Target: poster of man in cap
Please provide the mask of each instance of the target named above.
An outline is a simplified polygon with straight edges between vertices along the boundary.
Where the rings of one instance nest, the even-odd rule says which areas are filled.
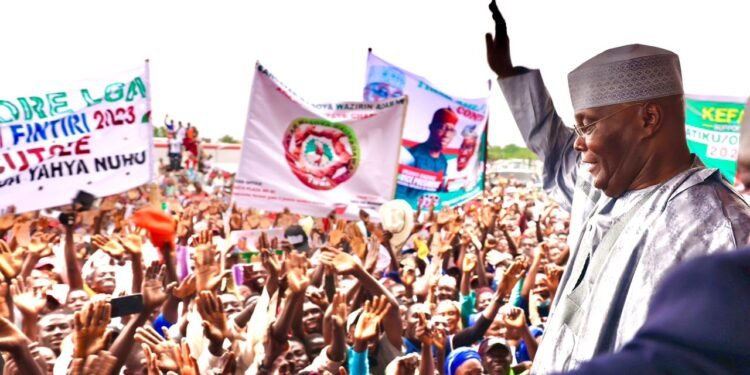
[[[405,95],[409,97],[410,103],[405,122],[401,146],[396,198],[405,200],[413,207],[427,208],[433,204],[438,208],[446,206],[456,206],[477,196],[482,190],[485,158],[486,128],[488,114],[486,98],[472,99],[456,98],[441,91],[425,79],[391,64],[370,53],[368,58],[367,80],[363,97],[368,101],[384,100]]]

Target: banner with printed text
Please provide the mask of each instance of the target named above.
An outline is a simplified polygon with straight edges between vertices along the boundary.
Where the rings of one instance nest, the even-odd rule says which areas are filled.
[[[368,57],[366,85],[364,91],[364,100],[370,102],[400,97],[405,95],[409,97],[409,105],[401,145],[400,160],[396,198],[405,200],[415,207],[428,208],[432,203],[438,208],[445,206],[457,206],[479,195],[483,191],[484,181],[485,150],[488,113],[487,98],[467,99],[452,97],[434,87],[429,81],[389,63],[370,53]]]
[[[153,129],[150,122],[150,100],[148,68],[145,64],[140,68],[115,74],[99,79],[62,86],[50,85],[49,89],[17,93],[0,92],[0,203],[0,207],[15,205],[17,213],[69,204],[81,189],[98,197],[122,192],[152,180],[153,168],[152,155]]]
[[[262,65],[257,64],[252,89],[239,169],[233,193],[233,199],[239,207],[278,211],[288,208],[295,213],[323,217],[334,211],[343,218],[355,219],[362,208],[377,218],[377,211],[382,204],[392,198],[394,193],[399,146],[408,99],[402,98],[376,103],[345,103],[312,105],[303,100],[273,77]]]
[[[686,95],[686,133],[689,149],[699,157],[708,168],[718,168],[731,183],[735,183],[737,170],[736,163],[739,149],[740,129],[741,120],[744,115],[745,99],[739,98],[706,97]]]

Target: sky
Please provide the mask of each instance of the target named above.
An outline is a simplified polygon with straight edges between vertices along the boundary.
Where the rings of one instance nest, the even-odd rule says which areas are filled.
[[[160,126],[166,114],[197,126],[203,135],[215,139],[226,134],[242,138],[255,61],[263,63],[276,77],[309,102],[360,101],[364,84],[368,46],[380,57],[431,81],[438,89],[453,96],[473,98],[487,95],[487,81],[495,77],[486,64],[484,33],[494,29],[486,0],[421,0],[211,1],[126,1],[4,1],[0,30],[4,54],[0,77],[0,98],[43,91],[54,84],[92,78],[134,67],[149,59],[154,123]],[[689,1],[517,0],[498,2],[508,23],[513,63],[540,69],[560,115],[569,123],[574,116],[567,88],[566,74],[587,59],[608,48],[636,42],[669,49],[680,54],[686,93],[742,98],[750,94],[750,72],[746,69],[750,55],[747,45],[750,1]],[[490,144],[498,145],[523,142],[496,82],[490,93]]]

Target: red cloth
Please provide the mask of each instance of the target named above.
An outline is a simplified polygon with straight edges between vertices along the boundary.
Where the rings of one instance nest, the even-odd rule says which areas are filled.
[[[153,207],[149,206],[139,210],[133,214],[133,220],[136,225],[145,229],[149,232],[152,244],[160,250],[164,245],[173,243],[175,238],[175,223],[173,218],[162,211]]]

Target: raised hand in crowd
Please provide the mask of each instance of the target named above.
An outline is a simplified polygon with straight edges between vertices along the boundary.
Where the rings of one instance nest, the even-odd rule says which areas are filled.
[[[103,235],[96,235],[92,237],[92,245],[97,248],[103,251],[109,255],[114,258],[118,258],[122,257],[125,252],[123,245],[116,240]]]
[[[86,358],[91,355],[95,355],[106,348],[109,344],[110,340],[111,330],[107,328],[110,322],[111,308],[110,304],[106,301],[93,301],[88,303],[84,306],[83,310],[75,313],[73,322],[74,328],[74,358]]]
[[[30,375],[41,375],[45,373],[34,359],[29,348],[32,341],[11,322],[5,318],[0,317],[0,351],[7,352],[13,360],[13,364],[16,370],[19,374]]]
[[[209,340],[210,344],[208,349],[214,356],[221,356],[223,351],[222,346],[225,340],[229,338],[230,334],[227,319],[221,300],[209,291],[202,291],[196,300],[197,308],[200,315],[203,320],[202,324],[205,337]]]
[[[20,272],[23,264],[24,252],[22,248],[17,248],[13,250],[10,247],[4,240],[0,240],[0,271],[6,280],[9,280],[17,276]]]
[[[156,371],[179,371],[179,366],[175,355],[179,349],[179,344],[171,340],[165,339],[164,336],[168,336],[168,333],[164,327],[163,336],[157,332],[150,326],[137,328],[134,338],[139,342],[146,355],[150,374],[152,370],[152,366]]]

